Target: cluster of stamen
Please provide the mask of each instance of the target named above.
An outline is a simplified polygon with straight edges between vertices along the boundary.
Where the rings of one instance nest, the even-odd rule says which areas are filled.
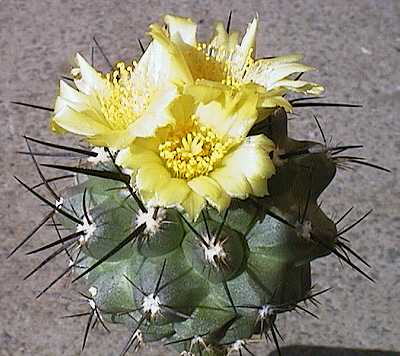
[[[249,68],[253,66],[254,60],[252,56],[253,48],[250,49],[245,58],[244,63],[241,63],[240,48],[237,44],[234,48],[229,49],[224,46],[220,46],[216,47],[213,43],[208,44],[204,43],[198,43],[196,47],[197,51],[201,52],[205,57],[205,63],[200,64],[203,68],[194,72],[197,74],[195,79],[208,79],[220,81],[224,84],[238,89],[243,84],[243,80]]]
[[[183,134],[174,136],[170,138],[163,143],[159,145],[159,151],[160,157],[164,159],[167,167],[175,178],[190,179],[200,176],[208,175],[214,169],[216,164],[222,159],[227,152],[231,144],[230,139],[223,142],[221,138],[217,136],[212,129],[198,124],[193,116],[193,126],[189,131]]]
[[[112,129],[124,129],[138,118],[149,105],[151,94],[151,90],[147,85],[148,83],[141,82],[139,86],[135,84],[135,80],[134,71],[137,64],[134,62],[130,65],[126,66],[122,61],[116,65],[116,69],[112,72],[106,74],[107,83],[109,90],[109,95],[99,97],[102,112],[105,118]]]

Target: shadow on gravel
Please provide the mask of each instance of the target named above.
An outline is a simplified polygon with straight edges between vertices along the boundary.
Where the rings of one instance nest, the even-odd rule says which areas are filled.
[[[342,348],[329,347],[309,346],[290,346],[286,347],[282,347],[281,352],[283,356],[400,356],[400,352],[389,351],[375,350],[352,349]],[[278,352],[274,351],[267,356],[278,356]]]

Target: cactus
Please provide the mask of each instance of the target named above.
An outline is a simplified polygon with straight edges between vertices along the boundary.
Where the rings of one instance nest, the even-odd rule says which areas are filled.
[[[249,339],[258,335],[274,342],[280,354],[276,321],[280,314],[296,310],[315,316],[303,303],[327,291],[315,291],[312,286],[310,262],[332,253],[367,278],[373,280],[350,259],[350,255],[367,264],[346,242],[342,235],[366,217],[368,213],[347,228],[338,229],[338,225],[349,212],[337,221],[331,220],[321,209],[318,198],[335,176],[337,168],[347,164],[364,165],[387,170],[356,157],[340,155],[345,151],[361,147],[357,145],[327,146],[320,124],[316,122],[322,133],[323,143],[295,140],[288,137],[287,112],[297,106],[326,105],[320,102],[289,100],[279,93],[267,96],[268,105],[254,111],[257,117],[250,126],[243,143],[251,137],[267,138],[263,160],[274,171],[260,177],[267,191],[258,195],[255,190],[243,197],[229,193],[223,204],[217,199],[215,204],[206,199],[196,215],[178,204],[156,204],[152,194],[136,185],[142,161],[129,164],[130,147],[139,135],[140,129],[134,128],[134,137],[127,141],[126,128],[113,123],[101,132],[93,121],[80,131],[75,128],[84,122],[67,121],[64,110],[69,105],[82,117],[89,114],[74,103],[72,93],[66,100],[68,88],[64,88],[56,104],[52,126],[57,131],[68,131],[87,136],[94,149],[73,148],[26,137],[28,151],[41,178],[40,185],[30,187],[17,177],[19,183],[52,209],[29,236],[20,243],[10,255],[26,243],[41,226],[51,221],[59,237],[46,245],[29,252],[52,251],[27,277],[31,276],[60,254],[67,257],[67,268],[41,292],[39,296],[72,272],[75,276],[73,281],[83,281],[84,292],[79,293],[88,303],[88,311],[71,316],[88,318],[83,338],[83,349],[92,326],[97,323],[108,330],[112,323],[123,324],[130,330],[122,355],[139,348],[146,343],[160,340],[175,347],[181,355],[204,355],[215,356],[248,353],[252,355]],[[67,172],[65,176],[46,179],[36,158],[37,153],[31,148],[32,144],[39,144],[78,158],[78,165],[42,164],[46,167]],[[124,93],[131,68],[118,63],[112,95]],[[84,78],[83,68],[87,63],[79,56],[81,72],[74,78],[78,88],[89,97],[90,91],[80,83]],[[188,20],[166,16],[172,39],[175,26]],[[178,89],[178,100],[186,100],[192,83]],[[73,184],[64,184],[62,189],[56,190],[54,183],[62,179],[73,179]],[[164,123],[158,123],[151,128],[150,139],[163,128]],[[154,40],[166,34],[152,26]],[[51,200],[37,190],[43,185],[51,195]],[[318,88],[316,84],[304,82],[310,93]],[[111,112],[115,103],[107,102],[104,107]],[[252,99],[244,98],[241,109]],[[118,115],[129,115],[119,107]],[[114,79],[109,75],[106,79],[108,84]],[[236,86],[238,92],[249,89]],[[179,106],[181,102],[173,101],[171,105]],[[307,71],[304,66],[294,71]],[[112,136],[112,144],[104,144]],[[215,88],[200,89],[212,92]]]

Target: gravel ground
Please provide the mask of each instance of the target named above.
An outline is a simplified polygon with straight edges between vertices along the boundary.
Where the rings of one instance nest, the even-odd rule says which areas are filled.
[[[374,285],[346,267],[341,267],[336,258],[330,257],[314,263],[314,280],[322,287],[334,287],[333,291],[321,297],[320,320],[293,314],[278,322],[287,345],[303,345],[303,347],[287,347],[285,355],[396,355],[395,350],[400,350],[400,253],[400,195],[399,172],[400,140],[400,2],[396,0],[343,0],[321,1],[313,0],[221,1],[120,1],[0,0],[0,109],[2,124],[0,161],[4,168],[0,182],[0,212],[3,234],[0,241],[0,287],[0,355],[79,355],[84,323],[79,320],[66,320],[59,317],[77,310],[76,294],[66,293],[61,284],[38,301],[34,294],[62,269],[61,263],[55,263],[25,283],[22,277],[39,262],[38,257],[27,258],[22,252],[6,261],[7,254],[12,248],[42,216],[44,209],[13,180],[12,175],[17,174],[30,183],[37,181],[30,160],[14,152],[24,149],[23,133],[43,139],[64,141],[64,138],[54,138],[48,130],[48,116],[45,112],[11,105],[9,100],[19,100],[47,106],[53,106],[59,75],[67,72],[76,50],[89,56],[93,35],[97,36],[111,60],[130,59],[140,50],[136,38],[147,40],[144,35],[148,25],[167,13],[189,16],[202,23],[201,32],[203,36],[216,19],[226,19],[229,11],[233,10],[233,27],[242,28],[258,12],[261,22],[257,50],[260,57],[297,51],[306,54],[305,62],[320,69],[307,77],[325,85],[329,100],[363,103],[362,109],[300,109],[291,124],[292,136],[317,139],[318,132],[312,119],[312,113],[317,113],[328,137],[332,137],[334,142],[365,145],[364,155],[372,162],[391,168],[391,174],[364,168],[351,171],[341,171],[323,197],[325,209],[335,215],[354,205],[353,220],[372,207],[375,211],[366,221],[348,234],[355,249],[368,258],[372,266],[370,273],[378,282]],[[85,355],[117,355],[127,337],[125,330],[116,330],[110,336],[98,328],[90,336]],[[175,354],[157,346],[148,346],[140,355],[171,355]],[[49,241],[51,230],[43,230],[28,247]],[[253,348],[256,355],[264,355],[274,349],[262,344]],[[99,68],[106,68],[104,61],[99,55],[96,61]],[[313,344],[330,348],[312,348]]]

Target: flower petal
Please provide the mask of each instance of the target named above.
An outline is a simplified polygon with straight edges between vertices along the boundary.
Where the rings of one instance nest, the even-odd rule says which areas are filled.
[[[192,96],[198,104],[199,103],[207,104],[213,100],[218,100],[221,96],[226,88],[222,83],[206,80],[196,80],[196,83],[194,84],[185,85],[184,89],[184,93]]]
[[[247,81],[252,81],[263,86],[268,90],[272,89],[276,83],[285,78],[293,74],[315,70],[315,68],[303,64],[297,63],[280,63],[278,62],[272,63],[267,60],[258,60],[251,67],[247,73],[245,79]]]
[[[215,32],[213,37],[210,42],[211,47],[219,49],[224,49],[228,51],[233,51],[236,47],[238,45],[238,41],[239,33],[235,31],[230,31],[229,35],[226,31],[224,23],[220,22],[218,22],[215,26]]]
[[[119,166],[123,167],[124,168],[132,169],[134,165],[135,161],[135,159],[131,153],[131,151],[130,147],[126,147],[128,148],[122,149],[117,153],[115,160],[115,163]]]
[[[161,164],[161,159],[158,150],[158,146],[160,141],[156,138],[150,138],[146,139],[138,138],[128,148],[121,150],[118,154],[116,158],[116,163],[124,168],[134,169],[138,169],[147,164]]]
[[[282,107],[284,108],[286,112],[292,112],[293,110],[292,106],[287,99],[286,99],[279,95],[269,96],[267,93],[265,96],[261,96],[258,106],[265,108],[271,108]]]
[[[179,131],[185,132],[192,127],[192,123],[191,118],[194,112],[195,108],[195,102],[193,97],[189,95],[181,95],[174,100],[171,104],[169,108],[169,113],[175,119],[174,132],[179,135]]]
[[[223,102],[217,101],[213,101],[207,104],[200,103],[195,114],[199,117],[199,122],[204,125],[212,128],[219,136],[224,137],[243,139],[247,134],[253,125],[257,118],[257,105],[258,97],[251,92],[243,90],[233,95],[227,90],[226,90],[223,97]]]
[[[267,186],[267,179],[275,173],[275,169],[269,156],[268,153],[274,149],[274,145],[272,141],[267,138],[263,135],[249,136],[245,141],[224,158],[222,162],[222,167],[214,170],[209,176],[214,179],[233,197],[238,197],[244,200],[250,194],[258,196],[263,196],[268,193]]]
[[[196,38],[197,24],[193,22],[190,18],[178,17],[179,16],[166,15],[164,18],[165,23],[167,24],[171,40],[176,43],[183,40],[186,43],[192,46],[196,46]]]
[[[182,208],[183,206],[184,211],[189,218],[190,220],[195,221],[197,220],[202,210],[206,205],[206,200],[202,197],[193,191],[191,191],[186,198],[186,199],[181,202]]]
[[[145,196],[145,200],[157,200],[157,194],[162,188],[166,181],[171,178],[170,174],[166,168],[162,164],[156,163],[148,163],[150,164],[141,165],[141,167],[138,171],[135,178],[135,183],[141,194]]]
[[[84,94],[76,90],[63,81],[60,81],[60,93],[56,100],[54,107],[54,111],[56,115],[60,111],[65,107],[69,107],[74,110],[79,112],[83,112],[87,115],[92,117],[92,119],[105,126],[108,126],[99,108],[99,104],[97,100],[90,96]]]
[[[229,206],[231,199],[230,197],[222,188],[216,181],[209,177],[205,176],[201,176],[191,180],[186,184],[199,195],[203,197],[215,208],[220,212],[227,208]]]
[[[156,86],[161,86],[167,82],[180,83],[178,82],[189,83],[193,81],[192,76],[183,56],[177,46],[168,38],[166,34],[160,26],[156,24],[150,25],[150,34],[153,38],[153,40],[146,51],[141,58],[135,70],[135,75],[139,82],[144,80],[149,82]]]
[[[293,63],[301,61],[304,57],[302,54],[298,53],[293,53],[291,54],[285,55],[273,57],[274,58],[263,59],[261,60],[265,63],[270,63],[271,65],[277,63]]]
[[[85,113],[79,112],[67,106],[65,106],[54,115],[53,120],[57,125],[66,130],[73,133],[80,135],[89,136],[93,136],[97,134],[108,133],[110,130],[110,128],[98,122],[98,118],[89,114]]]
[[[90,97],[77,90],[73,88],[65,82],[61,80],[60,83],[60,94],[59,96],[64,99],[71,103],[71,105],[74,105],[74,109],[80,111],[84,111],[82,110],[86,109],[91,106],[91,103],[89,99]],[[56,107],[54,111],[57,111]]]
[[[318,96],[319,95],[324,91],[324,88],[320,85],[316,83],[298,80],[281,80],[273,85],[271,89],[278,88],[284,88],[295,92]]]
[[[133,147],[133,149],[134,153],[140,146],[140,148],[152,151],[158,154],[159,152],[159,148],[158,150],[159,145],[161,142],[160,138],[156,137],[150,137],[148,138],[137,138],[131,147]]]
[[[163,127],[174,122],[174,118],[168,113],[168,108],[172,101],[177,97],[178,93],[176,87],[172,85],[166,85],[166,86],[152,94],[149,105],[143,114],[129,126],[127,130],[135,137],[146,137],[153,136],[158,128]]]
[[[156,196],[160,206],[167,207],[178,207],[182,206],[182,202],[186,200],[191,191],[187,184],[184,180],[176,178],[171,178],[166,180],[163,185],[161,189],[157,192]]]
[[[222,167],[216,169],[208,175],[218,183],[228,195],[233,198],[246,199],[252,190],[251,186],[246,177],[238,168],[234,166],[225,165]]]
[[[135,136],[133,136],[126,130],[110,130],[105,133],[96,134],[95,136],[88,137],[87,139],[93,146],[107,147],[118,150],[119,149],[127,147],[135,138]]]
[[[76,56],[76,61],[79,67],[79,71],[82,79],[76,79],[75,84],[80,91],[88,95],[93,94],[93,91],[97,92],[99,95],[106,96],[109,94],[109,90],[106,84],[107,83],[106,79],[102,78],[100,74],[78,53]]]
[[[240,51],[242,56],[243,56],[242,60],[244,61],[243,63],[244,65],[247,58],[247,57],[250,53],[250,51],[253,51],[253,55],[255,54],[256,44],[256,35],[258,24],[258,17],[256,17],[251,21],[253,22],[249,23],[245,34],[241,42],[240,47]]]

